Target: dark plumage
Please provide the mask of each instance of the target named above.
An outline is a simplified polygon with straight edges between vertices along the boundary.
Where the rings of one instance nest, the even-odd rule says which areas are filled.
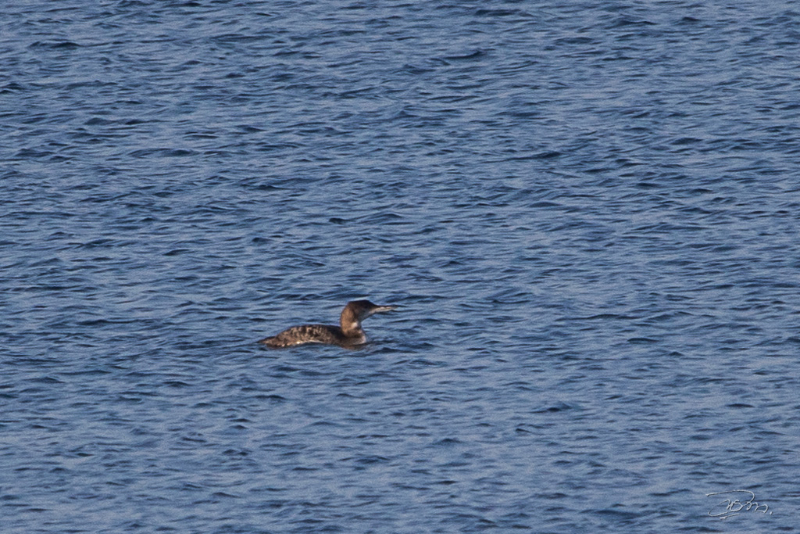
[[[340,318],[340,326],[315,324],[305,325],[292,327],[274,336],[263,339],[258,342],[272,348],[281,348],[308,343],[319,343],[350,347],[366,343],[366,336],[361,326],[361,321],[376,313],[393,310],[397,306],[378,306],[366,300],[350,301],[342,311]]]

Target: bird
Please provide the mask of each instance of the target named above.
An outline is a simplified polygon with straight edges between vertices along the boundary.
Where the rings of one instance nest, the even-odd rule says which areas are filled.
[[[258,342],[270,348],[283,348],[310,343],[316,343],[341,346],[342,347],[353,347],[364,344],[368,340],[360,322],[376,313],[388,312],[397,308],[397,306],[379,306],[367,300],[355,300],[347,303],[340,315],[340,326],[316,324],[310,324],[292,327],[281,332],[276,335],[262,339]]]

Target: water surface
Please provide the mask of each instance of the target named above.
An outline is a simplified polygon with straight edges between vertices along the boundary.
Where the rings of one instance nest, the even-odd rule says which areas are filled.
[[[116,2],[32,1],[7,5],[0,23],[0,520],[3,532],[660,532],[792,532],[798,523],[800,260],[796,247],[800,207],[800,111],[797,60],[800,55],[800,13],[788,2],[525,2]],[[403,308],[364,323],[372,343],[357,351],[315,346],[269,352],[254,341],[296,323],[335,321],[345,301],[361,297]],[[705,494],[738,489],[754,491],[760,508],[721,521],[712,517],[725,497]]]

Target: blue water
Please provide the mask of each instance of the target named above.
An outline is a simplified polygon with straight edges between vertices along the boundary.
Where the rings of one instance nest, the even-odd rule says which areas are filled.
[[[800,248],[800,11],[792,2],[688,1],[539,2],[191,1],[5,2],[0,21],[0,527],[3,533],[65,532],[298,533],[542,532],[797,532],[800,524]],[[372,342],[357,352],[318,346],[269,351],[255,341],[301,322],[334,322],[345,301],[362,297],[403,308],[364,322]],[[751,490],[759,506],[724,520],[713,517],[745,493],[707,494]]]

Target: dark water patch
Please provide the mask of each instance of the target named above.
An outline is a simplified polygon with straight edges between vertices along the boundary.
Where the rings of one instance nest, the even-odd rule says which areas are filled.
[[[51,41],[47,42],[37,41],[29,45],[30,48],[35,49],[50,49],[54,50],[67,49],[76,49],[82,46],[77,43],[70,41]]]

